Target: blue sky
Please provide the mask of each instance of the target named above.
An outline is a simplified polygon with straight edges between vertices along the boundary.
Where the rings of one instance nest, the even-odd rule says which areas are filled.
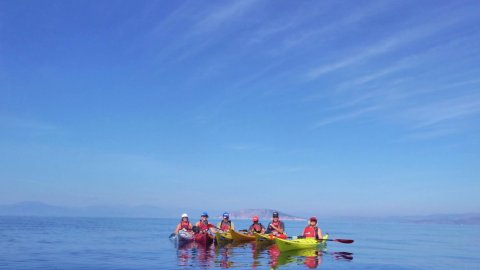
[[[239,1],[75,1],[0,1],[0,204],[35,201],[67,206],[110,205],[152,205],[170,208],[204,209],[218,211],[246,208],[274,208],[293,213],[325,215],[392,215],[478,212],[480,183],[480,1]]]

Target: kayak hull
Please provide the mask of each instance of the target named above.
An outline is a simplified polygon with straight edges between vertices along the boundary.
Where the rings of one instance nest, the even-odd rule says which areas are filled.
[[[230,232],[218,232],[218,230],[215,234],[215,236],[217,243],[224,242],[229,242],[233,240]]]
[[[205,245],[209,245],[213,243],[213,241],[214,237],[207,233],[199,233],[194,235],[194,241],[199,244]]]
[[[177,239],[179,243],[185,243],[192,242],[194,240],[194,236],[193,233],[186,231],[179,231],[177,235]]]
[[[257,238],[253,235],[250,235],[242,233],[232,230],[230,231],[231,235],[231,236],[234,242],[249,242],[257,240],[255,239]]]
[[[260,242],[271,243],[271,244],[275,243],[275,239],[278,238],[286,239],[287,237],[287,235],[283,234],[275,236],[272,234],[262,234],[254,232],[254,236],[256,237],[256,241]]]
[[[314,249],[321,245],[326,245],[326,240],[328,237],[328,235],[325,235],[322,240],[319,241],[314,238],[310,238],[288,239],[283,239],[277,238],[275,239],[275,243],[281,251],[301,250],[302,249]]]

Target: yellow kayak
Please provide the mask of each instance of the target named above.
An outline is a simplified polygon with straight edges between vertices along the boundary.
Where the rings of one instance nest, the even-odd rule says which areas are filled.
[[[275,243],[275,237],[273,235],[269,234],[263,234],[254,232],[254,235],[256,239],[256,241],[264,243],[268,243],[271,244]]]
[[[215,234],[215,236],[218,244],[220,242],[225,242],[232,241],[232,236],[230,232],[221,232],[217,231]]]
[[[246,234],[232,230],[230,230],[231,238],[232,236],[233,241],[238,242],[246,242],[255,241],[256,239],[257,238],[253,235]]]
[[[303,249],[308,249],[315,248],[320,245],[325,245],[325,243],[328,238],[328,234],[327,234],[325,235],[324,235],[322,240],[319,241],[314,238],[307,238],[289,239],[285,239],[275,238],[275,242],[277,246],[281,251],[285,251]]]

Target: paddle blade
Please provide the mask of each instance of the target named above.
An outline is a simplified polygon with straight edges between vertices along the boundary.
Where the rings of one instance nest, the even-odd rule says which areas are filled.
[[[332,239],[332,241],[343,243],[348,244],[350,244],[354,242],[354,240],[346,239]]]

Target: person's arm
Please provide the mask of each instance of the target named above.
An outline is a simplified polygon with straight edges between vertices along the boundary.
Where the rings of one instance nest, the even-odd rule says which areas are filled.
[[[261,232],[262,234],[265,233],[266,229],[261,223]]]
[[[235,230],[235,227],[233,222],[231,222],[231,227],[230,228],[231,230]]]
[[[208,226],[207,232],[208,231],[214,234],[215,232],[216,234],[217,230],[215,226],[213,224],[209,223]]]
[[[175,231],[174,231],[176,235],[178,233],[181,227],[181,226],[179,223],[176,227]]]
[[[279,233],[282,234],[284,233],[284,229],[283,222],[280,222],[280,223],[279,227],[277,227],[272,224],[269,225]]]
[[[323,237],[321,229],[318,227],[317,230],[317,234],[319,239],[322,239]]]
[[[265,229],[265,233],[267,233],[267,234],[272,232],[272,228],[273,228],[270,222],[267,226],[266,231]]]

